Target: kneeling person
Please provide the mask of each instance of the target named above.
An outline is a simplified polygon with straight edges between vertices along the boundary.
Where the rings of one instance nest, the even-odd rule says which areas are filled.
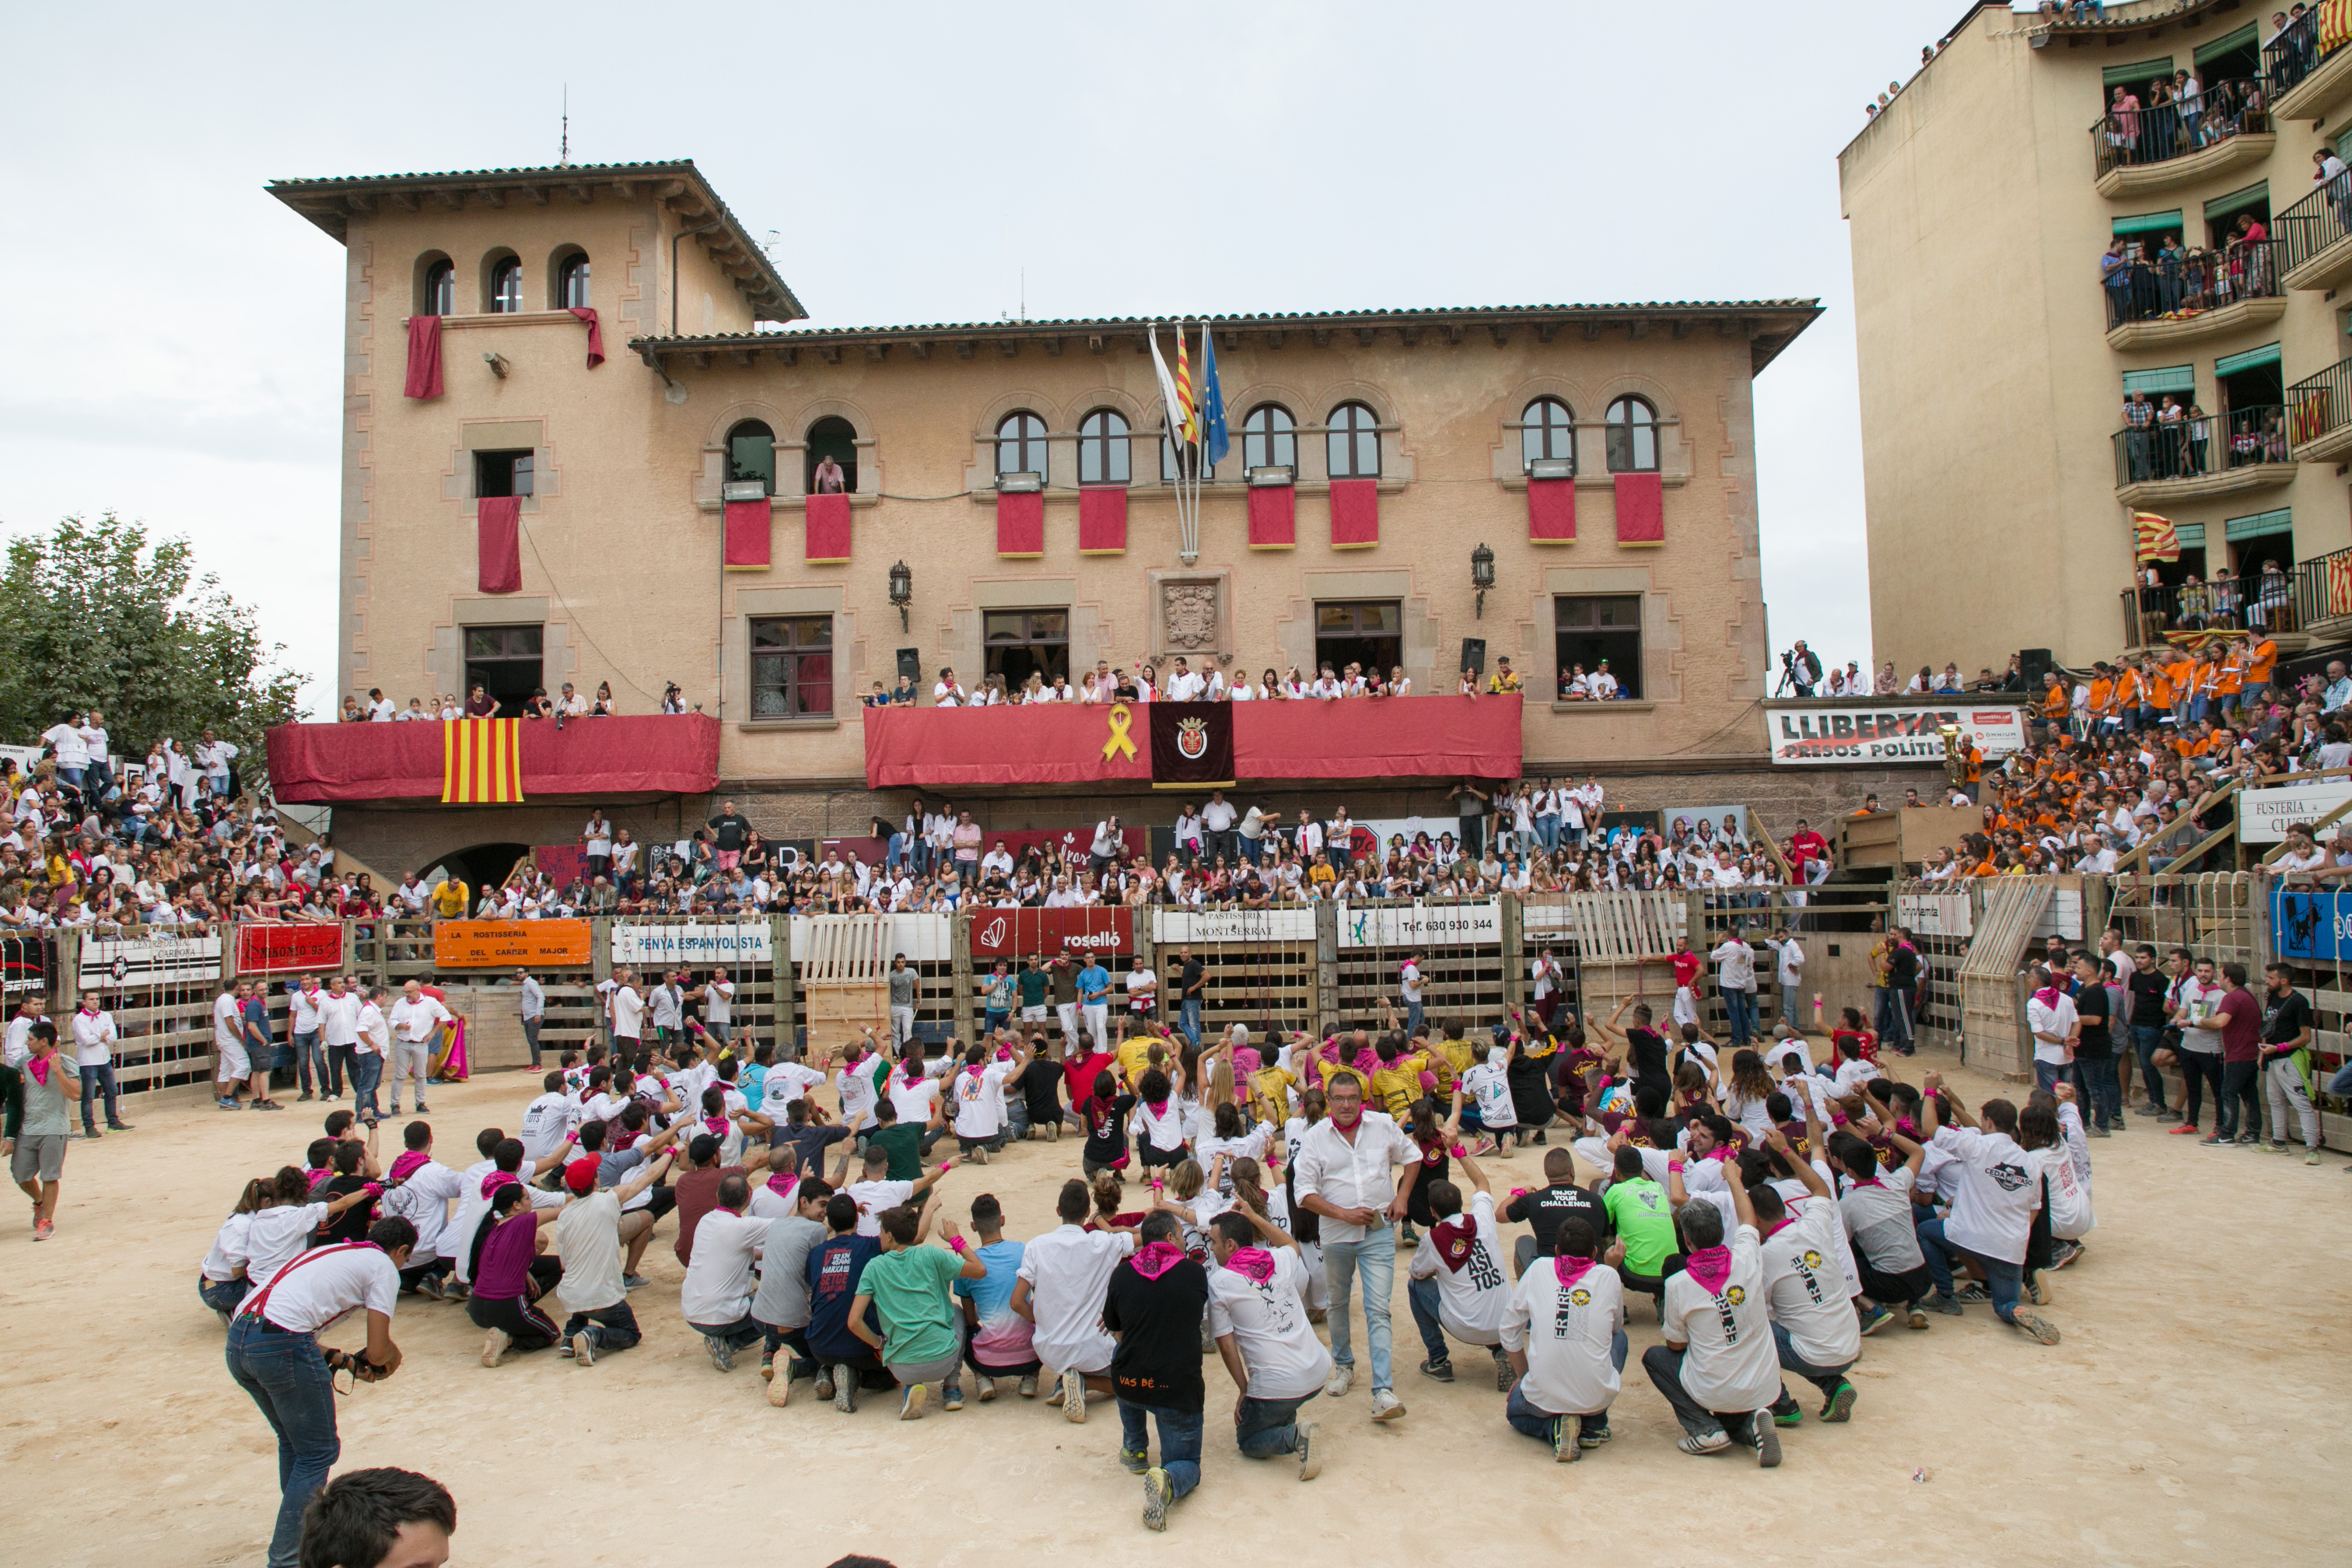
[[[1211,1248],[1220,1267],[1208,1272],[1210,1331],[1227,1370],[1241,1391],[1235,1412],[1237,1445],[1245,1457],[1261,1459],[1296,1451],[1301,1480],[1311,1479],[1319,1472],[1321,1457],[1315,1445],[1317,1424],[1295,1419],[1301,1406],[1320,1393],[1333,1368],[1330,1356],[1314,1332],[1307,1310],[1307,1274],[1293,1238],[1245,1206],[1221,1213],[1210,1221]]]
[[[1554,1234],[1555,1252],[1521,1273],[1502,1331],[1505,1348],[1518,1376],[1505,1410],[1509,1424],[1524,1435],[1551,1442],[1557,1461],[1574,1461],[1582,1448],[1595,1447],[1610,1439],[1609,1411],[1621,1389],[1621,1373],[1628,1352],[1622,1286],[1609,1258],[1596,1264],[1597,1237],[1589,1220],[1572,1215],[1560,1220]]]
[[[1718,1452],[1737,1443],[1755,1449],[1764,1468],[1780,1463],[1780,1446],[1768,1408],[1780,1394],[1780,1369],[1769,1325],[1759,1239],[1753,1226],[1743,1224],[1727,1247],[1721,1211],[1704,1198],[1685,1204],[1675,1215],[1689,1248],[1685,1269],[1664,1281],[1662,1342],[1644,1353],[1643,1368],[1685,1430],[1677,1447],[1694,1456]]]

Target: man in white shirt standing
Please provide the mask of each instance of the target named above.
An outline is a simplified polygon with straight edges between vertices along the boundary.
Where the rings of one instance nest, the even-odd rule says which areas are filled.
[[[1722,1213],[1713,1202],[1702,1198],[1685,1204],[1675,1214],[1688,1251],[1685,1270],[1666,1279],[1662,1301],[1662,1342],[1645,1351],[1643,1367],[1685,1431],[1677,1447],[1691,1456],[1712,1454],[1738,1445],[1755,1450],[1762,1468],[1779,1466],[1782,1455],[1769,1407],[1780,1393],[1780,1367],[1769,1323],[1758,1233],[1743,1223],[1727,1247]]]
[[[314,1072],[319,1098],[327,1098],[327,1060],[321,1043],[322,1019],[319,1004],[323,998],[316,974],[304,974],[289,995],[289,1019],[302,1100],[312,1100]]]
[[[545,995],[543,987],[526,969],[519,968],[516,976],[520,991],[520,1009],[522,1029],[530,1052],[530,1066],[535,1070],[541,1067],[541,1050],[540,1032],[544,1017]]]
[[[634,1057],[643,1047],[645,1004],[635,984],[635,977],[633,968],[623,968],[614,973],[614,987],[610,996],[610,1012],[615,1052]]]
[[[108,1129],[119,1131],[132,1130],[120,1119],[119,1093],[110,1052],[119,1037],[115,1022],[95,994],[85,994],[70,1023],[75,1047],[85,1139],[99,1139],[93,1113],[95,1093],[103,1092]]]
[[[416,1115],[428,1113],[422,1095],[430,1061],[430,1042],[438,1030],[455,1019],[438,1000],[424,995],[420,983],[413,979],[405,983],[401,999],[394,1004],[388,1018],[394,1036],[389,1093],[390,1115],[400,1115],[400,1089],[404,1075],[413,1079]]]
[[[1806,961],[1806,954],[1801,942],[1789,926],[1783,925],[1769,942],[1776,953],[1776,976],[1783,1021],[1792,1030],[1802,1031],[1803,968]]]
[[[1757,990],[1753,951],[1743,931],[1736,930],[1709,955],[1717,963],[1718,985],[1728,1013],[1728,1027],[1735,1048],[1748,1046],[1756,1026],[1755,1002]]]
[[[1201,814],[1202,827],[1205,837],[1204,851],[1213,864],[1215,858],[1222,856],[1229,866],[1238,864],[1238,855],[1234,833],[1238,818],[1234,808],[1218,790],[1213,792]]]
[[[343,975],[331,975],[324,990],[310,1004],[315,1012],[322,1057],[317,1089],[321,1100],[340,1100],[344,1094],[347,1076],[356,1087],[358,1078],[353,1055],[359,1039],[357,1026],[362,1000],[355,990],[347,990]]]
[[[236,1110],[238,1087],[251,1079],[256,1101],[266,1099],[266,1073],[256,1073],[246,1047],[241,1008],[248,989],[245,982],[226,982],[212,1008],[215,1037],[216,1102],[220,1110]]]
[[[2034,1214],[2042,1206],[2040,1187],[2026,1153],[2015,1140],[2017,1112],[2011,1101],[1996,1098],[1982,1104],[1979,1123],[1956,1098],[1941,1094],[1941,1076],[1931,1071],[1924,1076],[1921,1125],[1933,1149],[1949,1157],[1944,1182],[1952,1202],[1946,1216],[1922,1221],[1916,1234],[1937,1289],[1929,1310],[1957,1317],[1962,1309],[1953,1289],[1953,1259],[1972,1258],[1984,1269],[1990,1300],[1998,1317],[2047,1345],[2060,1342],[2059,1330],[2034,1313],[2019,1310],[2023,1267]],[[1939,1114],[1947,1110],[1960,1126],[1939,1125]]]
[[[53,747],[58,778],[79,792],[90,757],[81,731],[86,715],[75,711],[41,733],[40,739]]]
[[[87,714],[79,729],[87,758],[84,783],[84,797],[90,802],[103,801],[112,789],[115,782],[110,762],[110,740],[100,711],[93,710]]]
[[[203,742],[196,749],[194,759],[202,769],[209,792],[216,798],[226,798],[230,794],[231,764],[239,753],[239,749],[232,743],[220,740],[213,730],[207,728],[203,733]]]
[[[361,997],[354,1022],[356,1040],[352,1049],[353,1112],[372,1128],[382,1115],[376,1101],[376,1091],[391,1058],[394,1036],[384,1007],[391,994],[386,987],[376,986]]]
[[[1360,1274],[1371,1361],[1373,1420],[1391,1421],[1407,1413],[1392,1390],[1391,1310],[1396,1246],[1391,1223],[1405,1214],[1405,1195],[1397,1191],[1391,1167],[1402,1164],[1417,1173],[1422,1156],[1391,1117],[1363,1109],[1361,1085],[1353,1074],[1334,1075],[1327,1086],[1328,1115],[1307,1131],[1294,1164],[1294,1187],[1300,1207],[1320,1216],[1334,1371],[1325,1392],[1334,1398],[1344,1396],[1352,1382],[1354,1358],[1347,1313]]]

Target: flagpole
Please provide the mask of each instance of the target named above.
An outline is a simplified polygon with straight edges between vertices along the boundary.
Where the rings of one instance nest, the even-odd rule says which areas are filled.
[[[1199,556],[1198,539],[1198,512],[1200,498],[1199,443],[1195,440],[1183,443],[1183,449],[1180,454],[1180,471],[1185,477],[1180,486],[1180,562],[1188,567],[1196,563]],[[1184,330],[1184,320],[1180,318],[1177,326],[1180,342]],[[1193,406],[1198,408],[1198,395],[1193,393]]]

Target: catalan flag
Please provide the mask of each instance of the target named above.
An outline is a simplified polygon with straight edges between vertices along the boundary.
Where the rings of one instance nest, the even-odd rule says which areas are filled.
[[[2325,0],[2318,5],[2317,40],[2318,53],[2324,56],[2352,40],[2352,0]]]
[[[2136,536],[2136,559],[2142,563],[2156,561],[2177,563],[2181,557],[2181,547],[2174,525],[2166,518],[2150,512],[2136,511],[2133,515]]]
[[[441,798],[442,804],[514,804],[523,801],[520,757],[520,719],[467,719],[443,723],[444,771]]]
[[[2326,581],[2329,602],[2326,614],[2330,616],[2352,616],[2352,551],[2336,552],[2327,558]]]
[[[1175,333],[1177,353],[1176,390],[1180,405],[1181,440],[1187,447],[1199,444],[1201,433],[1185,335],[1180,324]]]

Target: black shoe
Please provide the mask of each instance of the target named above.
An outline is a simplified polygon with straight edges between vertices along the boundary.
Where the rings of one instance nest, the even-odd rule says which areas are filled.
[[[1425,1360],[1419,1365],[1422,1373],[1442,1383],[1451,1383],[1454,1381],[1454,1373],[1452,1363],[1448,1360]]]

